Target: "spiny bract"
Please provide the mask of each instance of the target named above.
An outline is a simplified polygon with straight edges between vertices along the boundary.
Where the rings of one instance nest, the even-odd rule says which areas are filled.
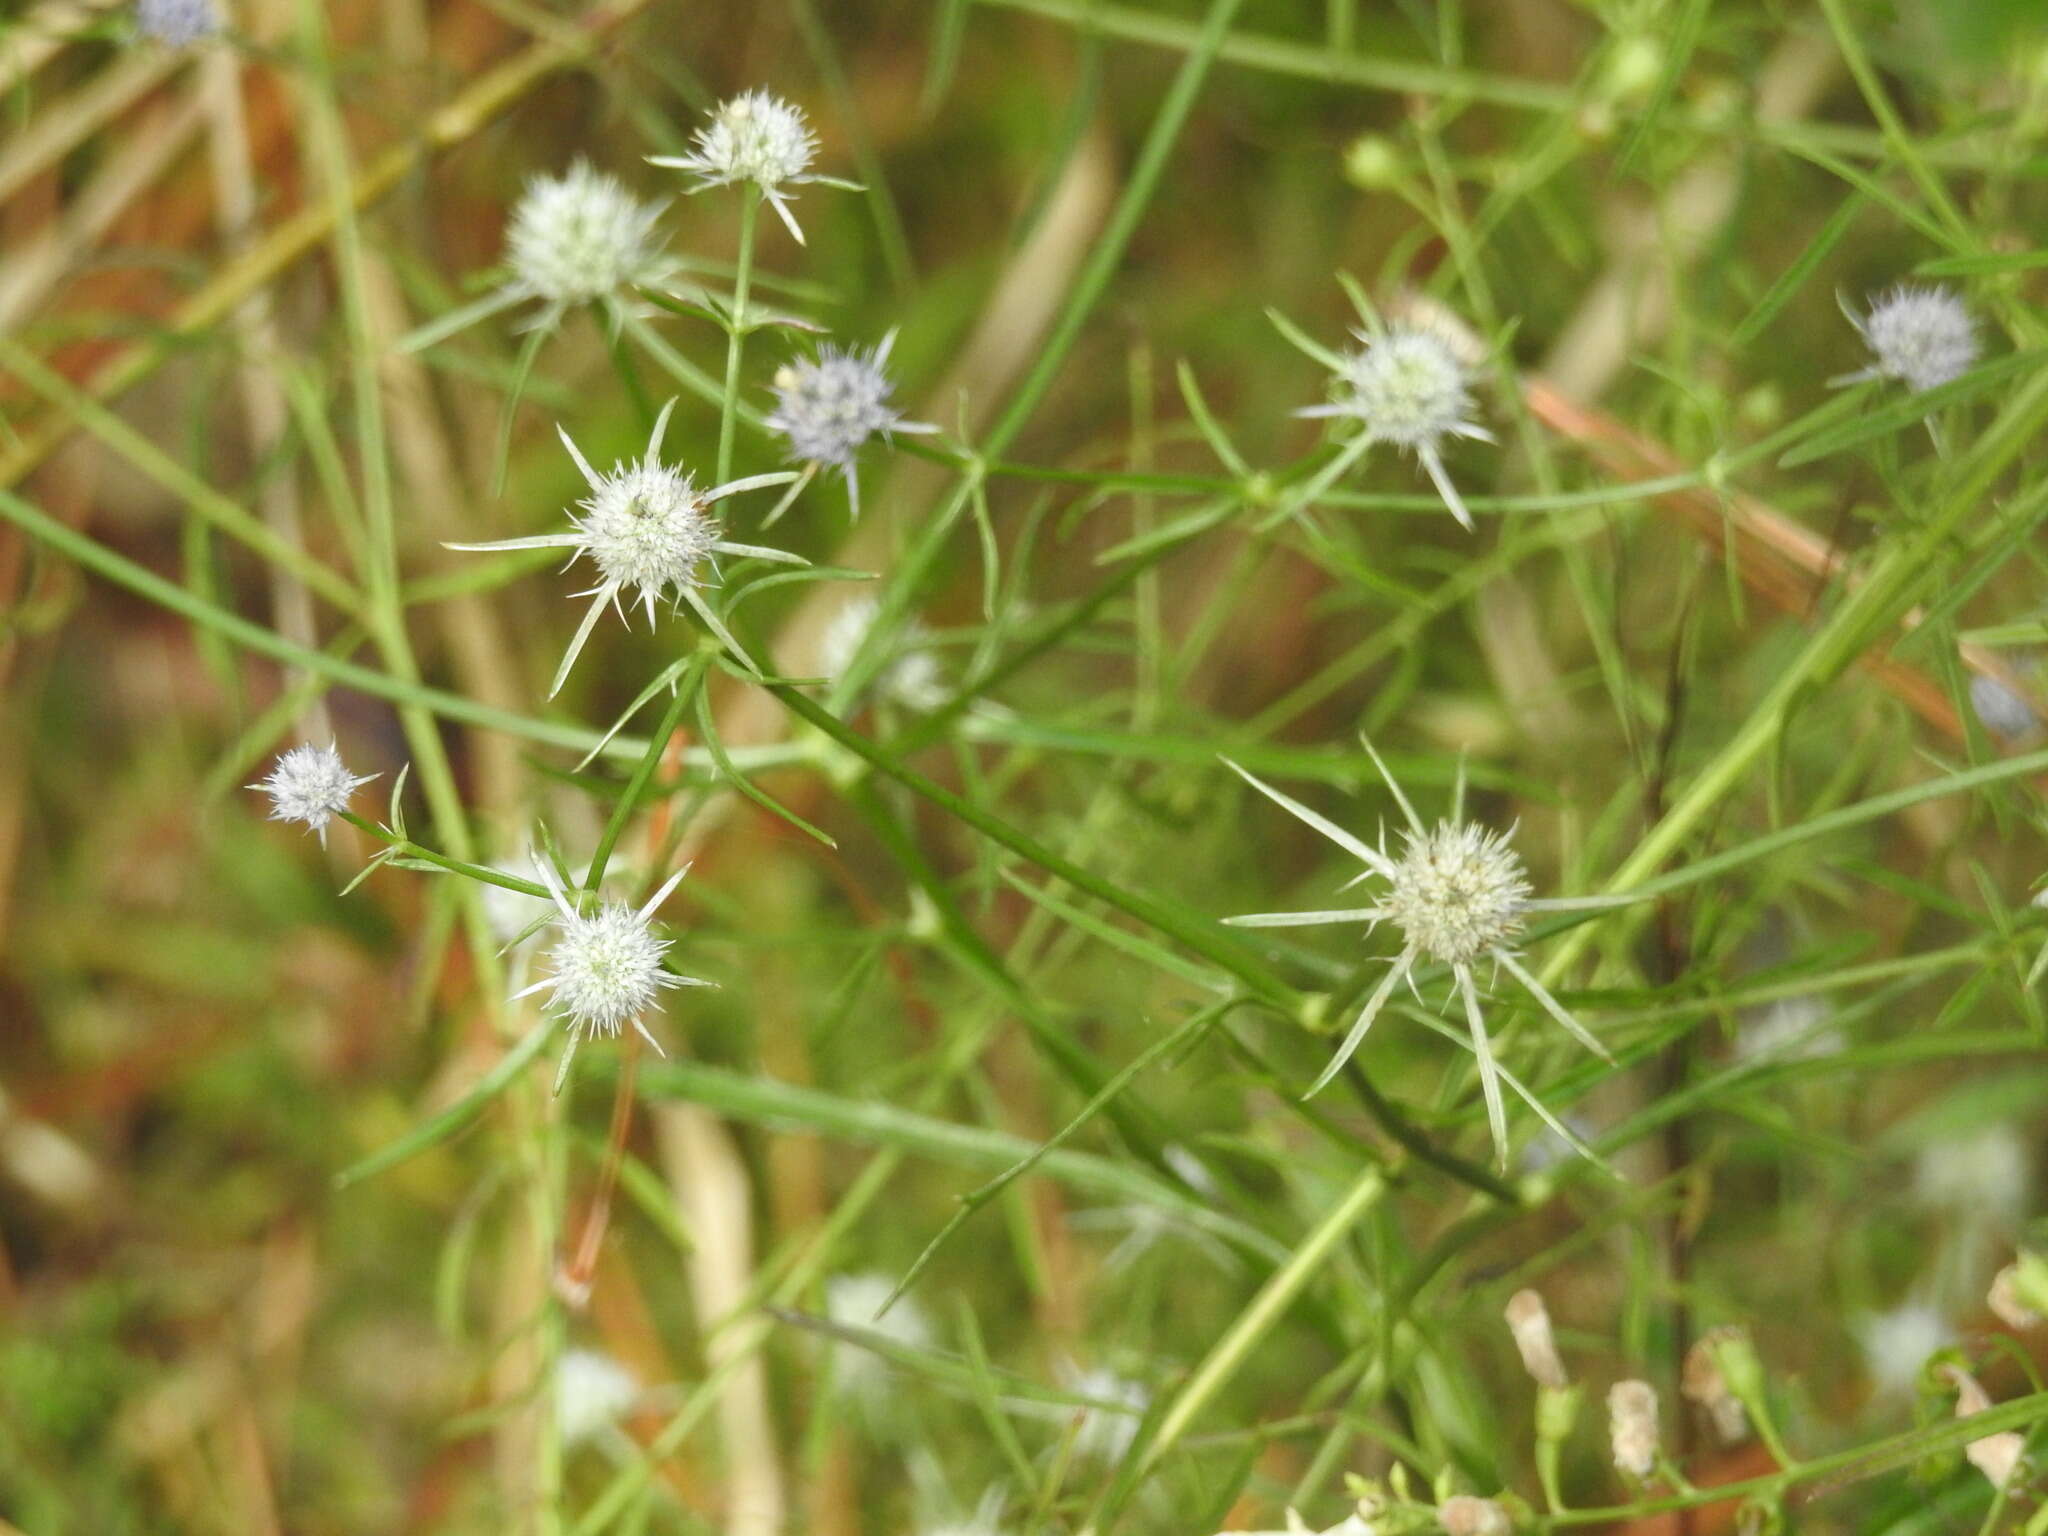
[[[617,179],[579,160],[562,174],[531,177],[511,217],[506,238],[506,258],[518,296],[536,296],[556,311],[605,298],[665,277],[673,267],[654,239],[661,206],[634,198]]]
[[[352,775],[332,742],[326,748],[303,743],[281,754],[267,778],[246,787],[263,791],[272,799],[271,819],[298,822],[319,834],[324,845],[327,826],[335,816],[346,810],[353,790],[377,777]]]

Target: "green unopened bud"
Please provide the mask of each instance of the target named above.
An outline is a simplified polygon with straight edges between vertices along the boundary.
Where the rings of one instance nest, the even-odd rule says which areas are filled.
[[[1619,40],[1609,53],[1602,78],[1602,93],[1611,101],[1632,102],[1646,95],[1654,87],[1664,68],[1664,51],[1656,41],[1648,36],[1636,35]]]
[[[2018,1301],[2037,1316],[2048,1316],[2048,1255],[2029,1251],[2021,1251],[2013,1267],[2013,1292]]]
[[[1535,1412],[1535,1430],[1538,1441],[1547,1444],[1560,1444],[1569,1438],[1580,1410],[1583,1394],[1580,1386],[1560,1387],[1545,1386],[1538,1389]]]
[[[1403,160],[1398,147],[1384,136],[1367,134],[1353,141],[1345,152],[1343,166],[1345,177],[1362,190],[1381,190],[1397,184],[1403,173]]]

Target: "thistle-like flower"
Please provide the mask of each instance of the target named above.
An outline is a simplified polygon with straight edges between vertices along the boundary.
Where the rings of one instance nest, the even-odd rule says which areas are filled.
[[[614,327],[627,312],[635,286],[663,284],[677,269],[677,263],[661,248],[656,231],[663,205],[636,199],[616,178],[579,159],[560,175],[542,174],[529,178],[507,224],[503,260],[506,279],[480,300],[452,311],[411,333],[401,347],[414,352],[440,341],[489,316],[532,300],[539,306],[522,328],[529,331],[552,331],[571,308],[596,304]]]
[[[875,676],[875,693],[912,711],[928,711],[939,706],[947,696],[936,658],[929,651],[930,634],[921,623],[913,621],[903,627],[895,657]],[[819,639],[819,668],[827,678],[838,679],[852,666],[879,614],[880,603],[872,594],[862,593],[850,599],[832,616]]]
[[[743,662],[747,656],[702,595],[707,566],[715,581],[717,553],[803,566],[807,561],[786,552],[724,540],[710,507],[740,492],[788,483],[794,476],[787,472],[752,476],[700,491],[688,471],[661,463],[660,450],[674,400],[662,408],[641,462],[616,464],[610,474],[597,473],[562,428],[557,431],[592,491],[570,515],[571,528],[558,533],[476,543],[450,543],[451,550],[484,551],[558,547],[592,559],[600,578],[596,587],[575,595],[593,597],[550,687],[550,698],[559,691],[602,611],[609,603],[627,623],[621,592],[644,605],[651,626],[661,597],[689,604],[701,622]]]
[[[835,1275],[825,1285],[826,1316],[833,1322],[847,1327],[869,1330],[892,1342],[913,1349],[930,1349],[934,1342],[933,1329],[923,1308],[910,1295],[899,1297],[893,1306],[888,1305],[897,1286],[883,1274],[865,1272]],[[835,1343],[830,1352],[834,1388],[874,1406],[889,1381],[890,1365],[883,1357],[855,1345]]]
[[[1876,357],[1870,365],[1835,382],[1846,383],[1869,378],[1900,379],[1915,393],[1927,391],[1963,375],[1976,361],[1981,350],[1973,319],[1960,298],[1944,285],[1898,285],[1877,297],[1865,316],[1844,310]]]
[[[1060,1373],[1068,1391],[1093,1403],[1081,1411],[1072,1454],[1082,1459],[1113,1465],[1121,1461],[1135,1440],[1140,1421],[1150,1404],[1151,1394],[1144,1385],[1105,1368],[1082,1369],[1064,1363]]]
[[[796,358],[776,371],[772,383],[777,402],[766,423],[786,437],[791,458],[805,465],[803,478],[785,500],[785,505],[820,467],[839,468],[847,486],[853,518],[859,517],[859,489],[854,458],[869,439],[898,432],[920,434],[937,432],[936,425],[904,419],[890,404],[892,387],[884,370],[896,335],[892,330],[872,351],[826,345],[812,358]]]
[[[1453,816],[1428,829],[1369,743],[1367,748],[1409,825],[1398,857],[1367,843],[1237,766],[1229,765],[1253,787],[1364,863],[1359,880],[1377,876],[1387,883],[1379,903],[1362,908],[1245,915],[1225,920],[1245,927],[1287,927],[1363,922],[1369,929],[1390,920],[1400,932],[1403,947],[1309,1093],[1319,1092],[1351,1057],[1397,985],[1426,960],[1448,966],[1463,1002],[1494,1140],[1504,1161],[1507,1144],[1505,1111],[1500,1084],[1504,1077],[1556,1133],[1571,1141],[1570,1132],[1511,1075],[1498,1066],[1482,1016],[1473,967],[1484,959],[1509,972],[1572,1037],[1607,1061],[1614,1058],[1520,961],[1513,946],[1530,913],[1575,911],[1621,904],[1630,898],[1534,899],[1521,861],[1504,836]]]
[[[605,1432],[632,1409],[643,1393],[639,1383],[626,1368],[610,1356],[591,1349],[580,1348],[564,1351],[556,1365],[556,1422],[562,1442],[571,1447]]]
[[[1429,329],[1398,325],[1389,328],[1354,332],[1364,347],[1337,357],[1332,380],[1333,400],[1295,412],[1302,417],[1343,419],[1356,422],[1364,443],[1388,442],[1418,457],[1452,514],[1468,530],[1474,529],[1470,514],[1443,466],[1440,445],[1447,436],[1491,441],[1491,433],[1470,419],[1474,406],[1469,368],[1445,339]]]
[[[666,1054],[645,1026],[643,1015],[657,1006],[665,989],[688,986],[710,987],[716,983],[671,973],[662,964],[671,942],[654,936],[652,918],[688,871],[677,870],[640,908],[618,901],[600,902],[590,912],[580,899],[572,899],[549,860],[536,859],[536,865],[556,907],[555,941],[547,956],[550,974],[513,995],[520,997],[547,990],[551,1006],[563,1015],[570,1026],[570,1050],[565,1053],[556,1086],[558,1091],[576,1047],[586,1035],[618,1036],[628,1023],[660,1054]]]
[[[714,110],[708,123],[696,132],[689,155],[649,157],[650,163],[694,173],[700,180],[694,190],[749,181],[756,186],[800,245],[805,239],[790,210],[784,187],[806,183],[849,184],[808,173],[819,143],[801,109],[765,90],[752,90],[725,101]]]
[[[135,21],[140,33],[172,48],[184,48],[216,35],[220,29],[221,20],[213,0],[136,0]]]
[[[332,818],[346,810],[353,790],[377,777],[352,775],[332,742],[324,748],[302,743],[281,754],[267,778],[246,787],[263,791],[273,801],[269,819],[298,822],[317,832],[324,847],[327,828]]]
[[[635,199],[617,179],[578,159],[563,175],[538,175],[529,180],[511,218],[506,235],[506,263],[512,275],[506,290],[519,299],[538,298],[545,306],[538,324],[549,325],[570,307],[617,297],[637,285],[659,282],[673,272],[675,263],[663,253],[654,235],[662,205]]]
[[[1866,1314],[1858,1320],[1855,1328],[1872,1384],[1880,1396],[1902,1395],[1914,1386],[1927,1359],[1955,1340],[1955,1332],[1940,1310],[1925,1301],[1909,1300],[1883,1313]]]

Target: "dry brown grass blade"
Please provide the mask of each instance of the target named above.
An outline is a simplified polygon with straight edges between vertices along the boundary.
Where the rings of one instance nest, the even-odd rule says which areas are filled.
[[[1656,493],[1651,500],[1676,515],[1710,548],[1728,555],[1747,586],[1788,615],[1807,616],[1830,581],[1857,579],[1826,541],[1754,497],[1738,492],[1689,487]],[[1683,473],[1686,468],[1672,453],[1598,410],[1574,400],[1543,377],[1524,378],[1522,395],[1531,413],[1550,430],[1578,445],[1607,471],[1625,482],[1657,479]],[[1881,684],[1929,724],[1957,743],[1965,741],[1964,725],[1944,686],[1924,670],[1894,658],[1882,647],[1866,652],[1861,664]],[[2041,718],[2042,710],[2023,682],[1986,647],[1964,644],[1958,655],[1968,669],[2013,691]],[[1911,632],[1924,618],[1917,607],[1902,620],[1901,633]]]
[[[603,0],[576,22],[577,45],[558,40],[540,42],[486,73],[428,117],[416,134],[376,155],[351,187],[351,202],[359,209],[379,200],[428,157],[462,143],[517,102],[543,78],[584,58],[603,36],[649,6],[652,0]],[[212,280],[175,307],[161,322],[161,336],[123,348],[92,371],[86,387],[101,402],[118,396],[154,372],[185,341],[224,320],[251,295],[320,247],[330,236],[334,212],[324,200],[285,219],[249,251],[226,265]],[[74,427],[70,416],[60,412],[43,417],[23,431],[0,460],[0,489],[16,486],[70,436]]]

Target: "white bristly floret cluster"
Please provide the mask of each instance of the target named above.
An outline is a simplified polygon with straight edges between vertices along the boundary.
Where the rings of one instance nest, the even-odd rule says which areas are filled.
[[[808,173],[819,144],[801,109],[765,90],[756,89],[726,100],[714,110],[708,123],[695,133],[691,152],[682,156],[650,157],[650,163],[691,172],[699,178],[698,188],[747,182],[754,185],[775,210],[798,243],[804,238],[789,208],[786,187],[825,179]]]
[[[947,694],[937,661],[928,648],[930,635],[922,624],[914,620],[903,627],[897,653],[874,678],[876,694],[914,711],[928,711],[943,703]],[[834,613],[819,640],[819,667],[824,676],[836,680],[847,672],[860,651],[879,614],[879,600],[865,592],[850,599]]]
[[[854,458],[870,439],[898,432],[923,434],[937,431],[934,425],[904,419],[890,404],[892,387],[884,369],[895,338],[893,331],[873,350],[824,345],[814,357],[794,359],[777,370],[772,382],[777,404],[767,418],[768,425],[785,436],[792,459],[810,466],[838,467],[846,481],[854,517],[859,516],[859,494]]]
[[[135,18],[138,29],[144,35],[172,48],[187,47],[217,34],[222,23],[214,0],[137,0]]]
[[[1363,443],[1390,443],[1417,456],[1449,509],[1467,530],[1473,527],[1470,515],[1444,468],[1440,448],[1448,436],[1490,441],[1492,435],[1474,422],[1470,372],[1448,341],[1428,329],[1397,325],[1384,330],[1356,332],[1364,347],[1337,358],[1330,402],[1297,411],[1302,417],[1343,419],[1358,423]]]
[[[298,822],[319,834],[323,845],[330,820],[347,809],[353,790],[377,777],[352,775],[332,742],[325,748],[302,743],[280,755],[267,778],[246,787],[263,791],[272,799],[271,820]]]
[[[1428,829],[1368,743],[1368,749],[1408,823],[1403,852],[1393,858],[1233,764],[1235,770],[1262,793],[1363,862],[1362,878],[1376,875],[1388,883],[1380,903],[1364,908],[1250,915],[1227,920],[1245,927],[1288,927],[1335,923],[1391,921],[1401,934],[1402,948],[1310,1093],[1321,1090],[1352,1055],[1397,986],[1425,959],[1448,966],[1464,1006],[1496,1146],[1504,1162],[1508,1143],[1501,1078],[1480,1008],[1474,966],[1484,958],[1507,971],[1579,1042],[1608,1061],[1610,1054],[1519,960],[1512,946],[1530,912],[1579,910],[1615,904],[1604,898],[1533,900],[1524,867],[1504,836],[1455,818]],[[1571,1138],[1564,1125],[1511,1077],[1507,1079],[1556,1133]]]
[[[1974,321],[1960,298],[1945,286],[1899,285],[1878,296],[1865,316],[1849,316],[1875,356],[1875,362],[1849,379],[1874,377],[1900,380],[1915,392],[1927,391],[1963,375],[1976,361],[1981,351]]]
[[[1929,1357],[1955,1340],[1955,1331],[1941,1312],[1930,1303],[1910,1300],[1886,1312],[1866,1315],[1855,1326],[1870,1379],[1879,1396],[1902,1395],[1912,1389]]]
[[[699,618],[739,659],[746,654],[701,594],[712,557],[719,553],[802,566],[808,562],[786,552],[725,540],[710,508],[723,499],[748,490],[787,483],[795,477],[787,472],[759,475],[700,490],[687,471],[661,462],[660,450],[674,402],[667,403],[655,423],[645,455],[638,463],[618,463],[608,475],[596,472],[564,430],[559,435],[592,491],[570,515],[571,529],[559,533],[477,543],[450,543],[449,549],[476,551],[558,547],[589,558],[598,569],[599,585],[577,595],[594,597],[553,680],[549,696],[558,693],[600,614],[609,605],[625,620],[622,592],[643,606],[652,625],[658,600],[687,602]]]
[[[603,902],[590,912],[565,889],[550,862],[535,860],[557,910],[554,942],[546,957],[551,973],[514,996],[548,991],[550,1005],[566,1018],[574,1041],[591,1035],[618,1036],[629,1023],[659,1053],[662,1047],[646,1029],[642,1016],[657,1006],[664,990],[684,986],[708,986],[712,983],[668,972],[662,962],[671,942],[656,937],[651,926],[653,916],[687,872],[678,870],[639,909],[618,901]]]
[[[909,1295],[901,1297],[884,1313],[896,1284],[877,1272],[834,1275],[825,1282],[826,1315],[835,1324],[874,1332],[894,1343],[913,1349],[930,1349],[934,1339],[932,1327],[922,1307]],[[886,1387],[891,1369],[887,1361],[871,1351],[849,1344],[835,1344],[830,1353],[834,1389],[871,1402]]]
[[[556,1366],[556,1420],[563,1445],[574,1446],[607,1431],[634,1407],[642,1392],[639,1384],[630,1372],[610,1356],[591,1349],[580,1348],[564,1351]]]
[[[617,179],[579,160],[561,175],[539,175],[529,180],[511,218],[506,235],[505,261],[512,275],[507,291],[520,300],[529,297],[542,300],[544,325],[571,307],[625,294],[637,285],[659,283],[674,271],[674,262],[664,254],[655,234],[662,207],[635,199]]]

